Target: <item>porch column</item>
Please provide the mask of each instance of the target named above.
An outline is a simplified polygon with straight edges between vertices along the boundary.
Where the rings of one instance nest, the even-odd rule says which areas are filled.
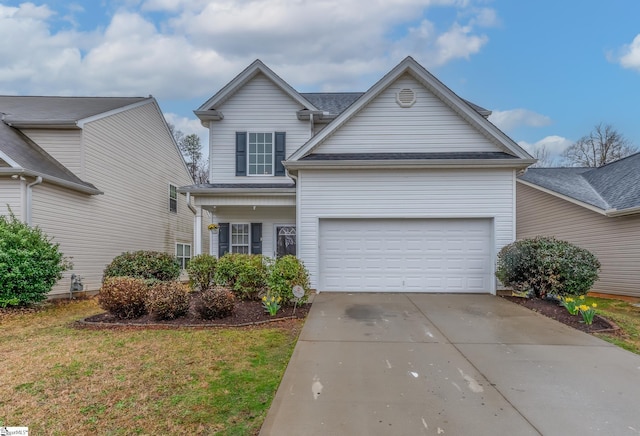
[[[196,213],[194,217],[194,255],[198,255],[202,254],[202,218],[203,210],[201,206],[196,206]]]

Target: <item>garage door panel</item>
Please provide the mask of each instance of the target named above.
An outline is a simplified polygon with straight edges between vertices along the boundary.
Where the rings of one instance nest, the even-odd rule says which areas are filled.
[[[320,289],[330,291],[477,292],[487,292],[491,290],[492,270],[492,221],[488,219],[425,219],[421,220],[403,219],[329,219],[320,221]]]

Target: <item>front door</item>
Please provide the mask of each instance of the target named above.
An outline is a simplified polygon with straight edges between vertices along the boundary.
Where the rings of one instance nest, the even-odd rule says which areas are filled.
[[[279,226],[276,226],[276,257],[281,257],[287,255],[296,255],[296,227],[293,225],[283,225]]]

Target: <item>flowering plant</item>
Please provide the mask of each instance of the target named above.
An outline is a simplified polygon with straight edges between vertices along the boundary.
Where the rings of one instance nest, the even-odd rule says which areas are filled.
[[[212,223],[207,226],[208,230],[213,231],[219,230],[218,229],[218,224]]]
[[[597,303],[594,303],[590,306],[583,304],[579,306],[579,310],[582,316],[583,320],[587,325],[591,325],[593,321],[594,316],[596,312],[595,308],[597,307]]]
[[[568,312],[572,315],[576,315],[578,312],[578,305],[576,301],[572,298],[570,297],[561,297],[560,304],[562,306],[566,308]]]
[[[283,299],[280,297],[276,297],[267,295],[262,297],[262,303],[265,310],[267,312],[272,316],[275,316],[281,307],[280,303]]]

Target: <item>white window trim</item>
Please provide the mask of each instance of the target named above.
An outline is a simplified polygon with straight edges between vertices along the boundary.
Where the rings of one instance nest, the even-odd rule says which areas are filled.
[[[178,186],[177,184],[169,183],[168,190],[169,204],[169,208],[168,208],[170,213],[177,213],[178,211],[178,194],[179,196],[178,190]],[[173,188],[174,186],[176,195],[175,198],[175,203],[176,207],[175,208],[175,212],[171,207],[171,202],[173,199],[171,195],[172,186]]]
[[[246,172],[247,176],[252,177],[275,177],[275,131],[270,131],[266,130],[262,131],[255,130],[257,131],[247,131],[246,140]],[[272,146],[271,153],[272,159],[271,166],[272,170],[271,174],[250,174],[250,158],[249,139],[251,134],[260,134],[258,133],[271,134],[272,139],[271,148]]]
[[[229,222],[229,252],[234,254],[233,248],[234,246],[239,247],[243,247],[246,245],[233,245],[233,225],[246,225],[248,230],[247,232],[248,238],[247,250],[247,254],[251,254],[251,224],[247,222]]]
[[[182,270],[186,269],[186,260],[185,262],[181,261],[186,259],[191,260],[193,257],[192,245],[190,243],[176,242],[175,245],[175,253],[176,259],[179,259],[181,266]],[[183,256],[179,257],[178,254],[178,245],[182,245],[183,247]],[[188,258],[184,256],[184,247],[185,247],[188,246],[189,248],[189,256]]]

